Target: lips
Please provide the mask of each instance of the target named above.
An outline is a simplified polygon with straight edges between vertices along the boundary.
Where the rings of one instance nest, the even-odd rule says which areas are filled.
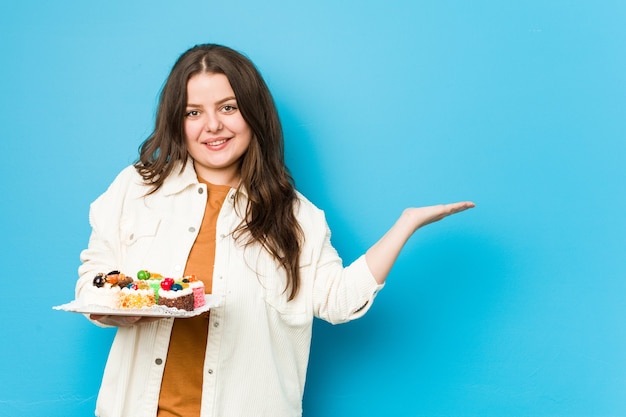
[[[228,141],[230,139],[228,138],[217,138],[208,140],[202,142],[205,146],[214,147],[216,147],[222,145]]]

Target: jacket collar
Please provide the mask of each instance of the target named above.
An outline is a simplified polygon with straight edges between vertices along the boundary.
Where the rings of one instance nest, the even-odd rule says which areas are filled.
[[[192,160],[188,159],[184,163],[180,161],[175,162],[171,172],[162,185],[162,192],[166,195],[170,195],[178,193],[190,186],[198,184],[197,176],[193,166]]]
[[[193,164],[193,160],[189,157],[186,162],[176,161],[170,174],[165,180],[161,188],[164,195],[166,196],[176,194],[191,186],[197,186],[199,183]],[[247,193],[244,186],[239,188],[238,192],[247,198]]]

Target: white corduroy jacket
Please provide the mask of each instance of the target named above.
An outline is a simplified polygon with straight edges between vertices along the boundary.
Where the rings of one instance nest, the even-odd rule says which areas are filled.
[[[370,273],[363,255],[345,269],[330,241],[330,233],[323,213],[300,194],[296,213],[305,237],[300,261],[301,285],[296,299],[287,302],[284,271],[257,245],[245,249],[231,234],[239,224],[246,205],[245,193],[235,201],[236,190],[232,188],[219,214],[217,225],[213,293],[223,297],[222,305],[211,310],[204,368],[201,417],[283,417],[300,416],[314,316],[332,323],[340,323],[361,317],[369,308],[381,287]],[[148,189],[132,165],[123,170],[104,194],[91,204],[90,215],[92,232],[87,249],[82,252],[76,291],[77,298],[83,287],[90,284],[96,273],[117,269],[131,276],[142,268],[173,277],[181,276],[202,220],[207,199],[207,187],[198,182],[192,163],[187,163],[183,171],[175,169],[156,193],[146,196]],[[96,415],[102,417],[152,417],[156,415],[160,386],[168,348],[173,319],[162,320],[118,329],[109,354],[96,406]]]

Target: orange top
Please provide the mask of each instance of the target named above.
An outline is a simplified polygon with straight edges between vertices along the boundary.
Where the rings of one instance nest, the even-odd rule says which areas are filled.
[[[191,417],[200,415],[202,391],[204,359],[208,334],[208,324],[209,312],[195,317],[184,319],[175,319],[170,339],[170,343],[162,381],[157,416],[162,417]],[[204,284],[206,293],[211,293],[215,254],[216,230],[217,217],[231,187],[210,184],[198,177],[199,181],[206,184],[208,192],[207,203],[200,230],[189,255],[185,269],[184,275],[195,274]]]

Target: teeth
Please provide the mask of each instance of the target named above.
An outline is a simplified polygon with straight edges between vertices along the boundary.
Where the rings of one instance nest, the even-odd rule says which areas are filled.
[[[226,142],[228,140],[224,139],[221,139],[223,140],[220,140],[212,142],[207,142],[206,145],[211,146],[215,146],[220,145]]]

